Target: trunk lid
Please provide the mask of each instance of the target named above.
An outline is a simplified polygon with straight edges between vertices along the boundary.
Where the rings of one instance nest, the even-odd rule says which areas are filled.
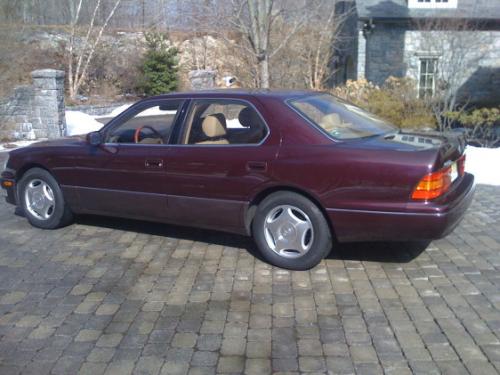
[[[370,138],[359,140],[358,147],[362,143],[363,147],[398,151],[403,152],[416,152],[423,151],[430,154],[431,158],[432,170],[437,170],[458,160],[464,154],[466,143],[465,136],[460,133],[450,132],[446,133],[432,132],[419,132],[400,131]]]
[[[466,140],[464,134],[455,132],[440,133],[438,132],[427,132],[423,133],[413,132],[407,132],[401,131],[396,134],[385,136],[383,140],[391,142],[402,143],[413,146],[416,150],[423,150],[436,149],[437,153],[434,168],[438,169],[459,159],[464,153],[466,145]]]

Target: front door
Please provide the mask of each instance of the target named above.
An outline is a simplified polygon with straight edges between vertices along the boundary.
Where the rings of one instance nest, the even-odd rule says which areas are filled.
[[[182,106],[183,102],[179,100],[153,100],[139,103],[117,117],[102,133],[104,144],[97,146],[88,146],[84,153],[76,157],[75,164],[80,173],[78,190],[81,212],[108,214],[125,217],[144,218],[164,218],[168,216],[165,177],[165,162],[170,151],[169,139],[176,120],[178,111]]]

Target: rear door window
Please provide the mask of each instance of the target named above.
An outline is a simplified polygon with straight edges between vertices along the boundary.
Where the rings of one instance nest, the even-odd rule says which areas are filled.
[[[215,100],[197,100],[193,101],[190,111],[187,117],[186,124],[181,140],[181,144],[190,145],[245,145],[258,144],[264,140],[268,133],[268,129],[263,120],[254,107],[244,101],[232,100],[219,99]]]

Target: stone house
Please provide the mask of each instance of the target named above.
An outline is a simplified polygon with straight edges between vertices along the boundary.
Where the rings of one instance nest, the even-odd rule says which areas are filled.
[[[353,0],[340,2],[338,12],[349,12],[348,20],[344,26],[345,41],[334,63],[337,73],[334,84],[340,84],[349,79],[365,78],[378,85],[382,85],[389,76],[402,77],[410,77],[414,79],[420,96],[433,95],[440,89],[450,88],[457,92],[459,100],[472,104],[485,105],[500,104],[500,0]]]

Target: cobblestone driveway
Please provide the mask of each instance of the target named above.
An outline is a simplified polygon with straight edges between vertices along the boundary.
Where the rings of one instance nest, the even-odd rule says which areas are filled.
[[[33,228],[21,217],[15,216],[13,207],[0,202],[0,374],[182,374],[241,373],[265,374],[270,372],[394,374],[418,373],[491,374],[500,371],[500,208],[500,188],[479,187],[473,207],[458,230],[446,239],[427,244],[362,244],[342,246],[319,266],[308,272],[291,272],[271,267],[255,257],[252,243],[243,237],[130,221],[101,218],[82,218],[74,225],[55,231],[44,231]]]

